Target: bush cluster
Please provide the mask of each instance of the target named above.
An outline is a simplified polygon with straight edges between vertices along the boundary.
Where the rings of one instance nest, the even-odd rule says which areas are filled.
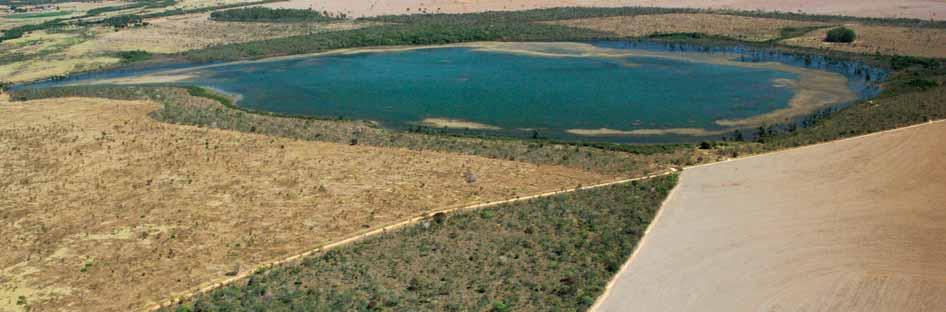
[[[851,43],[855,41],[857,37],[855,31],[849,28],[843,27],[838,27],[840,28],[835,28],[829,31],[826,36],[825,41],[829,42],[838,43]]]

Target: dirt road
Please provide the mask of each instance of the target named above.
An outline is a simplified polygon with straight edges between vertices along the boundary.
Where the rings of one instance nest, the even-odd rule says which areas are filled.
[[[903,130],[685,170],[679,184],[631,262],[622,271],[596,310],[600,311],[932,311],[946,306],[946,230],[946,149],[946,123],[942,122]]]

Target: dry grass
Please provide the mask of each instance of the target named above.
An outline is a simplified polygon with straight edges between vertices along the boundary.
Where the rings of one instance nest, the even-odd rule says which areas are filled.
[[[685,170],[674,193],[670,196],[638,252],[618,278],[599,311],[624,311],[631,306],[642,311],[934,311],[946,306],[946,245],[942,244],[946,233],[946,191],[946,141],[946,121],[892,132]]]
[[[20,295],[36,310],[57,309],[111,311],[133,310],[211,282],[225,279],[228,272],[243,270],[434,209],[536,193],[600,181],[606,177],[572,169],[441,153],[299,141],[249,134],[157,123],[145,115],[158,107],[154,103],[70,98],[0,104],[0,223],[0,310],[23,308],[14,304]],[[477,176],[476,183],[466,183],[467,170]]]
[[[94,37],[96,33],[83,29],[71,29],[65,32],[50,33],[45,31],[36,31],[17,39],[0,42],[0,57],[8,57],[18,55],[24,56],[25,58],[12,62],[0,65],[0,81],[19,82],[42,79],[58,75],[63,75],[78,71],[100,69],[118,63],[119,59],[103,53],[95,53],[73,54],[67,52],[75,46],[79,45]]]
[[[622,16],[615,17],[583,19],[549,22],[549,23],[616,33],[621,36],[640,37],[658,33],[702,33],[712,35],[724,36],[747,41],[764,41],[774,39],[779,37],[783,28],[792,27],[803,27],[824,25],[819,23],[765,18],[758,18],[728,15],[710,14],[662,14],[656,15]]]
[[[62,11],[71,11],[72,13],[68,15],[46,17],[28,18],[7,18],[8,15],[4,9],[0,15],[0,30],[8,29],[19,26],[30,24],[38,24],[47,21],[59,18],[66,18],[79,16],[83,16],[89,10],[98,8],[123,5],[124,3],[116,1],[112,2],[71,2],[55,4]],[[47,12],[54,12],[52,11],[44,11]]]
[[[75,72],[100,69],[119,63],[119,59],[114,57],[100,56],[79,56],[75,57],[63,55],[56,55],[3,65],[0,65],[0,81],[17,82],[22,82],[43,79],[58,75],[63,75]]]
[[[889,26],[874,26],[853,24],[846,26],[857,31],[858,39],[853,43],[830,43],[824,42],[828,29],[812,32],[805,36],[784,41],[784,43],[792,45],[870,54],[879,53],[889,55],[902,55],[938,58],[946,58],[946,29],[927,29]]]
[[[159,18],[148,20],[149,26],[115,32],[111,31],[101,31],[95,39],[73,47],[69,52],[73,54],[82,54],[91,52],[110,51],[142,50],[157,53],[171,53],[203,48],[217,44],[238,43],[330,31],[348,30],[367,26],[372,24],[348,21],[329,23],[262,23],[218,22],[209,20],[209,13],[203,13]]]

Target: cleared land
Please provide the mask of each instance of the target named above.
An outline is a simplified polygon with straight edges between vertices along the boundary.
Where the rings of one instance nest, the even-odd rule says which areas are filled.
[[[159,18],[148,20],[149,26],[119,31],[101,31],[94,39],[72,47],[68,52],[77,55],[94,52],[140,50],[156,53],[171,53],[203,48],[213,45],[246,42],[331,31],[349,30],[372,25],[372,23],[345,21],[329,23],[269,23],[223,22],[209,20],[209,13],[203,13]]]
[[[826,25],[821,23],[796,21],[777,19],[714,14],[657,14],[653,15],[624,16],[556,21],[548,23],[615,33],[621,36],[640,37],[664,33],[700,33],[723,36],[746,41],[765,41],[779,38],[784,28],[800,28]]]
[[[504,10],[521,10],[541,8],[572,6],[597,7],[642,6],[701,8],[796,12],[812,14],[823,14],[874,17],[902,17],[926,19],[946,20],[946,3],[934,0],[837,0],[833,1],[815,0],[792,0],[780,1],[758,0],[726,0],[718,1],[696,0],[398,0],[376,1],[324,0],[293,0],[286,2],[267,4],[268,7],[311,9],[334,12],[342,12],[354,17],[427,12],[432,13],[461,13]]]
[[[940,122],[897,131],[685,170],[678,187],[667,201],[637,255],[619,275],[615,285],[604,299],[599,311],[626,311],[628,307],[646,311],[931,311],[946,306],[946,249],[943,244],[946,233],[946,163],[945,122]]]
[[[791,45],[837,50],[869,54],[904,55],[937,58],[946,58],[946,29],[932,29],[886,26],[880,26],[851,24],[846,26],[855,30],[858,36],[854,43],[828,43],[824,41],[828,29],[814,31],[804,36],[785,40],[784,43]]]
[[[590,184],[609,178],[579,170],[443,153],[301,141],[227,131],[159,123],[146,116],[159,105],[148,102],[69,98],[0,104],[0,223],[0,309],[26,308],[15,303],[21,300],[36,310],[53,310],[65,307],[74,310],[121,311],[134,310],[265,263],[432,210]],[[468,173],[476,175],[475,183],[469,183]]]
[[[123,51],[145,51],[153,53],[172,53],[204,48],[212,45],[247,42],[323,32],[350,30],[377,24],[368,22],[343,21],[328,23],[258,23],[226,22],[209,21],[207,13],[156,18],[148,20],[149,25],[116,31],[110,27],[72,27],[59,32],[34,31],[21,38],[0,42],[0,81],[19,82],[35,80],[82,71],[95,70],[117,65],[122,61],[115,53]]]

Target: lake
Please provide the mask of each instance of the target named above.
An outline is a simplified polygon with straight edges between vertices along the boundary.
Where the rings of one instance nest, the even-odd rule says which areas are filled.
[[[876,94],[877,87],[864,75],[882,76],[874,70],[853,64],[734,48],[713,50],[701,47],[615,41],[588,43],[479,43],[435,47],[353,50],[306,56],[181,68],[162,71],[140,71],[92,74],[56,83],[168,83],[205,86],[239,96],[239,105],[250,109],[300,115],[372,120],[386,128],[405,129],[427,127],[452,131],[524,136],[536,135],[560,139],[624,142],[688,141],[725,135],[735,130],[790,120],[823,108],[840,105]]]

